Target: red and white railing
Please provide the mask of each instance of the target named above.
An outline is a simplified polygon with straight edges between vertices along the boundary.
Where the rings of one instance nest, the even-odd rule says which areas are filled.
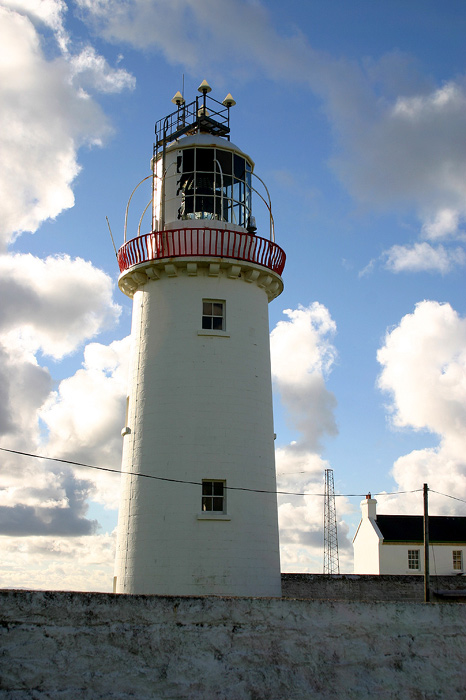
[[[280,275],[283,271],[286,257],[284,251],[277,245],[271,241],[252,234],[228,230],[204,228],[182,228],[154,232],[136,237],[125,243],[118,251],[118,262],[121,273],[140,263],[167,258],[182,257],[219,257],[254,263],[265,267]]]

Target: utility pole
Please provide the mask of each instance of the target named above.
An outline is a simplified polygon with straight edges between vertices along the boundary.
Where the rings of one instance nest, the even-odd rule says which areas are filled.
[[[424,532],[424,602],[430,602],[430,588],[429,565],[429,527],[428,504],[428,485],[424,483],[423,488],[424,512],[423,520]]]
[[[333,469],[325,469],[325,476],[324,514],[324,559],[323,574],[340,574],[339,565],[338,542],[336,512],[335,501]]]

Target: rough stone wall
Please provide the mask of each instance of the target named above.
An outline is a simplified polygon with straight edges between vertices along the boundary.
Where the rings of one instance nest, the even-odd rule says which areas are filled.
[[[313,574],[282,574],[282,593],[283,597],[356,601],[399,601],[408,600],[422,602],[424,598],[424,576],[402,575],[370,575],[348,574],[333,575]],[[436,591],[466,591],[466,577],[460,576],[432,576],[430,580],[431,590],[431,600],[441,602],[442,598],[436,595]],[[466,598],[458,596],[456,600],[466,602]]]
[[[1,646],[0,697],[10,700],[57,698],[64,700],[112,698],[215,700],[300,700],[304,699],[361,700],[375,697],[404,700],[463,700],[466,696],[466,606],[453,604],[388,603],[252,598],[134,596],[59,592],[5,591],[0,592]]]

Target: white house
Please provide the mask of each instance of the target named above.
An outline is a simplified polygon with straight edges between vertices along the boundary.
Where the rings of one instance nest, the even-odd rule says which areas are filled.
[[[409,574],[418,575],[424,573],[423,532],[423,516],[411,515],[378,515],[376,511],[376,501],[369,493],[361,503],[362,517],[353,540],[354,556],[354,574],[391,574],[398,575]],[[466,517],[446,516],[429,516],[430,566],[430,575],[454,575],[463,573],[466,553]]]

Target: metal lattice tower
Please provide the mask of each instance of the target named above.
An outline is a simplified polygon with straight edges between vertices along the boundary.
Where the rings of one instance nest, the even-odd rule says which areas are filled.
[[[338,542],[337,525],[334,486],[333,469],[325,469],[325,484],[324,507],[324,557],[323,574],[340,574],[339,565]]]

